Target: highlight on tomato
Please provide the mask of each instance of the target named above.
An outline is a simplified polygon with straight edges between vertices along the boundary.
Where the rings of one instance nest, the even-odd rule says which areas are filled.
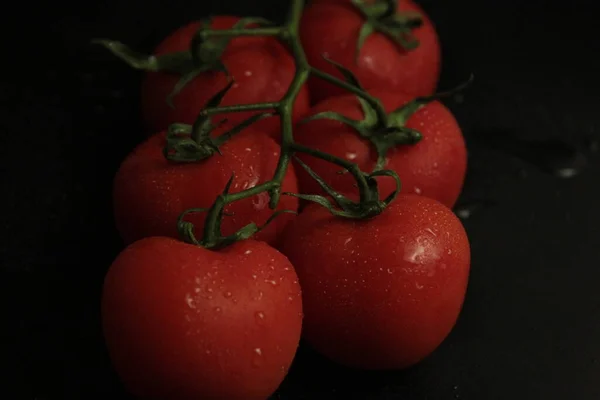
[[[264,400],[276,390],[286,375],[295,354],[301,333],[302,308],[300,287],[293,267],[284,255],[261,241],[245,240],[215,251],[167,237],[150,237],[133,243],[120,253],[106,275],[102,297],[102,314],[103,330],[111,361],[128,391],[139,398],[176,400],[199,399]]]
[[[350,367],[366,369],[398,369],[413,365],[432,353],[447,336],[455,324],[464,300],[470,268],[470,252],[468,238],[461,223],[451,210],[435,200],[415,195],[400,195],[379,216],[363,220],[346,219],[333,216],[326,208],[313,204],[309,205],[286,230],[282,250],[295,267],[302,287],[304,317],[303,336],[310,345],[333,361]]]

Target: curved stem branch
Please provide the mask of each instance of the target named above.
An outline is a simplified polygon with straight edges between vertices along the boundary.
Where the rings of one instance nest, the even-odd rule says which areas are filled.
[[[324,80],[342,88],[362,98],[370,104],[376,112],[379,121],[386,121],[387,117],[387,114],[383,106],[380,101],[363,90],[353,85],[335,77],[325,72],[315,68],[312,66],[310,72],[314,75]]]
[[[201,111],[199,119],[223,113],[233,112],[274,110],[280,117],[281,129],[281,153],[272,179],[256,186],[234,193],[228,192],[233,180],[232,176],[223,193],[219,195],[208,212],[205,223],[202,245],[209,248],[215,248],[227,242],[231,237],[222,237],[220,226],[224,208],[229,204],[268,191],[270,198],[270,208],[275,209],[280,200],[282,183],[295,152],[305,153],[337,165],[349,171],[356,179],[360,193],[360,204],[373,204],[374,199],[379,204],[378,191],[370,185],[369,176],[365,175],[356,164],[335,156],[297,144],[294,142],[292,112],[295,100],[311,73],[361,97],[373,107],[381,121],[386,121],[387,115],[379,100],[365,92],[360,88],[321,71],[310,66],[298,35],[299,23],[305,0],[293,0],[284,26],[275,28],[235,29],[220,31],[207,30],[203,34],[214,36],[247,36],[257,34],[277,36],[287,45],[296,63],[296,73],[286,93],[279,102],[274,102],[229,106],[220,106],[208,107]],[[350,213],[351,217],[362,218],[355,213]]]

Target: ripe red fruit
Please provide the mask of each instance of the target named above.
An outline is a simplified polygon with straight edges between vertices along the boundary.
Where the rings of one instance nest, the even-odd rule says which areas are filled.
[[[221,101],[221,106],[279,101],[286,93],[295,73],[295,62],[285,47],[272,37],[239,37],[231,40],[220,59],[236,82]],[[169,107],[166,100],[181,76],[164,72],[147,72],[142,85],[142,110],[143,118],[150,133],[165,130],[171,123],[181,123],[192,124],[209,99],[227,85],[227,76],[222,72],[210,71],[201,73],[185,86],[173,99],[174,108]],[[175,31],[162,41],[153,52],[156,56],[188,50],[192,38],[200,26],[200,22],[194,22]],[[303,86],[294,104],[293,119],[297,120],[309,109],[308,89]],[[256,122],[255,128],[264,131],[277,139],[280,130],[279,117],[275,116]],[[216,16],[211,19],[211,29],[230,29],[240,18],[230,16]],[[239,113],[219,114],[218,119],[227,118],[230,123],[238,123],[258,112],[243,112]]]
[[[470,252],[468,239],[461,223],[453,213],[439,202],[422,196],[401,195],[381,214],[369,220],[351,220],[335,217],[322,207],[310,204],[286,231],[282,250],[295,267],[302,287],[304,312],[303,337],[317,350],[334,361],[347,366],[368,369],[393,369],[407,367],[420,361],[437,348],[454,326],[462,306],[467,285],[470,265]]]
[[[467,164],[467,153],[464,139],[460,127],[451,112],[441,102],[433,101],[412,114],[402,125],[407,128],[414,129],[422,134],[422,139],[414,145],[398,145],[387,152],[384,168],[394,170],[399,176],[402,183],[402,193],[414,193],[433,198],[451,208],[455,203],[462,189],[465,177]],[[378,156],[374,146],[369,140],[361,137],[355,129],[339,121],[328,119],[318,119],[296,125],[295,136],[297,142],[312,148],[329,153],[356,163],[365,172],[371,172],[376,164]],[[325,161],[303,154],[297,156],[335,189],[344,192],[352,192],[356,180],[349,174],[338,174],[339,168]],[[308,117],[324,111],[332,111],[354,120],[364,120],[364,113],[356,96],[349,94],[343,96],[331,97],[318,104],[309,112]],[[369,91],[372,95],[379,98],[388,114],[414,100],[414,96],[382,89]],[[297,167],[299,186],[302,193],[322,193],[321,187],[304,170]],[[395,183],[392,179],[377,178],[382,198],[395,190]]]
[[[369,35],[356,57],[357,43],[361,29],[367,18],[348,0],[318,0],[313,2],[306,8],[301,20],[300,35],[309,63],[313,66],[342,79],[340,72],[323,58],[323,55],[351,70],[366,89],[383,88],[398,90],[416,95],[428,95],[434,92],[439,78],[441,59],[440,45],[436,31],[431,21],[421,8],[411,0],[399,1],[399,13],[419,13],[422,17],[422,26],[410,30],[418,43],[418,47],[407,50],[384,34],[377,32]],[[343,89],[313,76],[309,81],[311,101],[318,102],[328,97],[344,94]]]
[[[169,161],[163,156],[166,132],[154,135],[141,144],[125,159],[115,177],[113,194],[116,225],[124,241],[129,244],[144,237],[159,236],[179,237],[176,227],[177,218],[183,211],[193,208],[209,208],[224,189],[229,179],[234,174],[231,194],[271,180],[275,172],[281,148],[267,134],[248,128],[220,146],[221,155],[215,154],[207,159],[190,163],[177,163]],[[275,212],[269,208],[269,194],[264,192],[255,196],[234,202],[225,208],[226,215],[221,224],[223,235],[230,235],[251,222],[261,225]],[[254,237],[275,245],[283,228],[294,216],[290,214],[281,214]],[[290,167],[287,171],[282,186],[282,191],[297,192],[297,182],[294,169]],[[185,218],[195,225],[197,237],[201,237],[206,213],[192,213]],[[283,195],[276,210],[298,210],[298,199]],[[215,130],[214,135],[222,133],[225,128]]]
[[[302,310],[300,290],[293,267],[283,255],[264,243],[251,240],[238,242],[220,251],[213,251],[164,237],[145,238],[129,246],[116,258],[105,279],[102,301],[102,317],[104,334],[112,363],[127,389],[139,398],[180,400],[199,399],[263,400],[275,391],[285,376],[297,349],[301,330]]]

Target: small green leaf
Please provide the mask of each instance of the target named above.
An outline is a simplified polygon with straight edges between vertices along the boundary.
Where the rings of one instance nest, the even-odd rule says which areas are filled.
[[[275,26],[275,24],[271,21],[265,18],[261,17],[244,17],[246,18],[242,18],[237,22],[233,25],[233,29],[245,28],[249,25],[254,24],[258,26],[259,27],[264,27]]]
[[[374,128],[381,124],[385,124],[385,121],[379,121],[377,112],[371,104],[360,96],[356,96],[361,106],[364,116],[364,120],[360,121],[360,125],[359,132],[363,129],[367,129]]]
[[[396,13],[387,20],[386,19],[386,24],[393,28],[400,29],[414,29],[419,27],[423,25],[423,16],[419,12],[413,11],[405,11],[400,13]]]
[[[233,78],[230,78],[226,86],[216,93],[209,99],[205,105],[205,108],[212,108],[216,107],[220,105],[224,97],[234,84],[235,82]]]
[[[215,146],[220,146],[237,134],[242,132],[242,131],[258,121],[276,114],[265,112],[263,113],[256,114],[246,119],[239,124],[235,126],[231,129],[220,135],[214,139]]]
[[[386,18],[390,17],[394,15],[398,9],[398,0],[383,0],[383,1],[387,6],[385,12],[379,17],[382,18]]]
[[[379,24],[375,27],[377,31],[387,36],[403,49],[407,51],[413,50],[419,46],[419,41],[413,36],[410,28],[394,28],[384,24]]]
[[[91,44],[97,44],[102,45],[133,68],[148,71],[159,71],[159,64],[155,56],[150,56],[139,53],[133,50],[126,45],[120,42],[107,39],[94,39]]]
[[[346,117],[343,115],[335,112],[329,111],[325,111],[311,116],[304,119],[299,122],[302,124],[307,123],[311,121],[322,119],[328,119],[337,121],[353,127],[357,129],[360,122]]]
[[[443,92],[439,92],[429,96],[416,97],[415,99],[389,114],[390,121],[394,121],[394,126],[404,126],[408,119],[423,106],[433,101],[448,97],[451,97],[461,92],[473,82],[474,78],[474,74],[471,74],[467,80],[454,88]]]
[[[233,182],[235,178],[235,174],[236,173],[232,172],[231,176],[226,184],[226,185],[222,193],[223,195],[227,195],[228,194]]]
[[[310,175],[329,196],[331,196],[338,205],[341,208],[345,211],[349,211],[352,207],[353,202],[343,195],[337,192],[330,186],[310,168],[310,167],[297,157],[294,157],[297,163],[301,165],[306,172]]]
[[[191,134],[192,130],[192,126],[188,124],[176,123],[172,123],[174,124],[169,125],[167,132],[167,137],[177,136],[182,135],[187,135]]]
[[[366,40],[371,34],[375,32],[375,28],[372,23],[367,20],[363,24],[359,32],[359,35],[357,40],[355,56],[355,61],[358,60],[359,55],[362,48]]]
[[[168,129],[166,139],[166,143],[163,149],[163,154],[166,159],[177,162],[196,162],[205,159],[214,153],[214,150],[206,143],[199,143],[192,139],[190,135],[192,131],[192,127],[190,125],[182,124],[172,124]]]
[[[199,241],[196,238],[194,233],[195,227],[192,223],[184,220],[187,215],[191,213],[196,213],[205,212],[209,210],[205,208],[192,208],[186,210],[179,215],[177,222],[177,228],[180,238],[185,242],[191,244],[197,245],[201,245]]]
[[[346,82],[362,90],[364,90],[361,85],[358,79],[349,69],[342,65],[334,61],[323,55],[324,60],[331,64],[341,73],[344,78]]]
[[[295,215],[299,214],[295,211],[291,210],[278,210],[271,215],[264,224],[258,227],[258,232],[262,231],[265,228],[279,216],[283,214],[291,214]]]
[[[397,196],[400,192],[402,186],[401,181],[398,175],[395,171],[391,170],[379,170],[370,174],[371,178],[378,176],[390,177],[394,179],[396,183],[396,190],[385,198],[383,202],[385,206],[389,205]]]
[[[174,110],[175,107],[173,103],[173,98],[190,82],[194,79],[201,73],[203,72],[203,68],[198,68],[189,71],[183,74],[178,81],[166,99],[167,104]]]
[[[159,56],[141,54],[133,50],[121,42],[104,39],[94,39],[91,43],[102,45],[110,51],[116,56],[128,64],[131,68],[152,72],[165,72],[182,74],[188,71],[192,68],[192,59],[190,53],[186,51],[167,54]]]
[[[289,192],[285,192],[284,194],[290,196],[298,198],[304,200],[316,203],[324,207],[329,211],[335,216],[347,218],[358,218],[351,212],[346,211],[342,211],[336,210],[334,206],[328,199],[323,196],[317,195],[310,195],[293,193]]]

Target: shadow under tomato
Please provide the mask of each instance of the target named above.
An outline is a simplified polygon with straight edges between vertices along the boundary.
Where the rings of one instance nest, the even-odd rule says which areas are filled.
[[[384,393],[392,382],[394,387],[405,386],[410,386],[414,383],[412,378],[418,366],[413,367],[403,370],[379,371],[372,371],[353,369],[339,365],[321,355],[311,348],[306,342],[302,341],[288,375],[276,393],[272,396],[270,400],[284,400],[288,398],[301,399],[327,398],[332,400],[337,399],[360,399],[379,398],[376,393]]]

